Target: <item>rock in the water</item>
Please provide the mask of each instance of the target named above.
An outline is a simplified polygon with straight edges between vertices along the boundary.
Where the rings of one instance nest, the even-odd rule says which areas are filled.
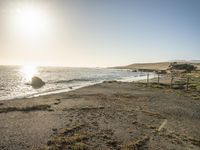
[[[38,77],[34,76],[35,77],[32,77],[31,85],[36,88],[38,88],[42,87],[45,83],[46,82],[42,81],[43,80]]]

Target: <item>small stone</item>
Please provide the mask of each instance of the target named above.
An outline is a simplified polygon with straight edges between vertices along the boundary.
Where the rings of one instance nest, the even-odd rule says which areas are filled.
[[[137,124],[137,121],[133,121],[132,124]]]
[[[56,132],[58,130],[55,128],[53,128],[52,131]]]

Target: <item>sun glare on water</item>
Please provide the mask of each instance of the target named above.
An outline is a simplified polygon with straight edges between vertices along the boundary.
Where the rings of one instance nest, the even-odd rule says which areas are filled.
[[[21,72],[22,74],[24,79],[27,81],[31,81],[32,77],[36,75],[38,73],[37,70],[37,66],[33,65],[24,65],[23,67],[22,65]]]

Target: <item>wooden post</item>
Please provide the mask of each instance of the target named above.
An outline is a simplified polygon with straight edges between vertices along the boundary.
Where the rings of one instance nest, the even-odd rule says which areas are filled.
[[[188,92],[189,82],[189,77],[187,77],[186,85],[186,89]]]
[[[171,76],[171,79],[170,88],[172,88],[173,82],[173,76]]]
[[[158,85],[160,81],[160,77],[158,72]]]
[[[147,75],[147,86],[149,86],[149,72]]]

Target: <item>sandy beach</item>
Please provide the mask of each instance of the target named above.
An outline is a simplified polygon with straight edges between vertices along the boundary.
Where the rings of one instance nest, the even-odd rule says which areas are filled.
[[[153,149],[196,149],[200,149],[200,101],[190,98],[189,93],[184,91],[174,90],[167,88],[158,88],[146,87],[146,84],[138,83],[106,82],[100,84],[94,85],[69,92],[26,99],[20,99],[5,101],[1,101],[0,106],[0,149],[5,150],[56,149]]]
[[[200,150],[200,14],[200,0],[63,0],[0,0],[0,150]]]

